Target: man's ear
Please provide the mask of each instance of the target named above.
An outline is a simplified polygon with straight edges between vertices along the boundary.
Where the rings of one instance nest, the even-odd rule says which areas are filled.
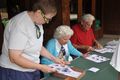
[[[34,12],[39,13],[41,12],[41,10],[37,10]]]

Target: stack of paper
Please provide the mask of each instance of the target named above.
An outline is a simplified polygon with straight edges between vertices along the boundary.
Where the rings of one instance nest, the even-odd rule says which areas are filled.
[[[105,47],[106,48],[98,49],[93,50],[100,53],[101,53],[114,52],[114,49]]]
[[[114,52],[115,49],[117,44],[118,44],[118,41],[113,40],[113,41],[108,42],[104,48],[100,49],[95,49],[94,51],[101,53],[105,53],[109,52],[111,52],[109,53]]]

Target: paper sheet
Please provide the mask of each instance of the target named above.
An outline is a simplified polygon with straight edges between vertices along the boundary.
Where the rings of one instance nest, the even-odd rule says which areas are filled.
[[[62,66],[59,64],[50,64],[49,66],[54,69],[56,69],[58,73],[68,76],[75,77],[73,78],[78,78],[81,74],[81,72],[79,72],[75,71],[68,66]]]
[[[99,63],[110,60],[110,59],[103,56],[102,56],[95,54],[91,54],[93,55],[89,55],[89,56],[85,58],[87,59],[97,63]]]
[[[95,67],[92,67],[88,69],[89,71],[96,72],[100,70],[101,69],[99,69]]]
[[[108,42],[104,48],[102,49],[95,49],[94,51],[101,53],[114,52],[115,49],[117,44],[118,44],[118,41],[113,40],[113,41]]]

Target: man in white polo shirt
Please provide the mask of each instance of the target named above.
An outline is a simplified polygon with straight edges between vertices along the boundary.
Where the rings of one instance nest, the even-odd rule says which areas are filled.
[[[54,0],[34,0],[34,2],[30,9],[27,11],[22,12],[11,19],[9,21],[5,29],[4,36],[4,40],[2,50],[2,54],[0,57],[0,80],[39,80],[40,78],[40,74],[38,70],[40,70],[47,73],[56,71],[46,65],[40,64],[39,63],[39,56],[41,55],[50,59],[57,63],[64,64],[65,64],[65,62],[61,60],[56,58],[49,53],[43,46],[43,33],[44,33],[42,24],[49,23],[49,19],[50,21],[56,14],[57,13],[55,4]]]

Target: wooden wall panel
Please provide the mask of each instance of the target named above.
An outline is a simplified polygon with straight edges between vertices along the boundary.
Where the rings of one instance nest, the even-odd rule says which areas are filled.
[[[104,10],[103,17],[104,31],[105,34],[119,34],[120,36],[120,8],[119,10],[120,4],[119,5],[120,1],[120,0],[114,0],[116,1],[111,0],[107,1],[108,0],[104,0]]]
[[[70,25],[70,8],[69,4],[70,4],[69,0],[61,0],[62,2],[61,1],[62,7],[62,13],[61,11],[62,15],[61,18],[62,16],[62,23],[68,25]]]
[[[83,1],[82,0],[78,0],[78,16],[77,14],[78,18],[78,22],[79,22],[82,15],[82,5]]]

